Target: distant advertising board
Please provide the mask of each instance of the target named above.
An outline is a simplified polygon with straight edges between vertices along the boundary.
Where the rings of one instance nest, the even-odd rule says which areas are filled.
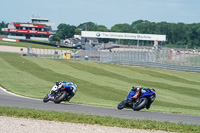
[[[14,23],[14,26],[21,27],[29,27],[40,28],[44,28],[44,25],[34,24],[26,24],[18,23]]]
[[[106,32],[90,31],[81,31],[81,36],[84,37],[100,38],[106,38],[121,39],[125,39],[140,40],[148,40],[155,41],[153,40],[162,41],[166,41],[166,35],[149,34],[128,33],[124,33],[110,32]]]
[[[13,29],[8,29],[8,32],[14,32],[23,33],[27,33],[40,34],[47,34],[48,36],[49,32],[50,31],[39,31],[31,30],[27,30]]]

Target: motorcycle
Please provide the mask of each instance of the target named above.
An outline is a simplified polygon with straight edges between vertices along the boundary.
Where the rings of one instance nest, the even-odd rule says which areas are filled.
[[[148,89],[144,92],[143,91],[139,98],[137,98],[134,102],[131,98],[134,94],[135,96],[135,92],[131,90],[127,96],[127,98],[122,101],[118,104],[117,108],[120,110],[124,108],[131,108],[135,111],[138,111],[145,108],[148,109],[149,109],[151,105],[155,99],[156,97],[156,93],[154,89]]]
[[[71,90],[72,88],[70,86],[66,88],[57,88],[57,86],[53,86],[50,93],[45,96],[43,100],[44,104],[45,103],[49,101],[53,101],[53,102],[58,104],[63,101],[69,101],[70,97],[70,96],[69,92],[73,91]]]

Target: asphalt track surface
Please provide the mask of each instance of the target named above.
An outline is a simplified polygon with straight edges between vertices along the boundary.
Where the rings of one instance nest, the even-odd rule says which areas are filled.
[[[43,110],[61,111],[68,112],[83,114],[95,115],[102,116],[109,116],[119,118],[131,119],[148,120],[160,121],[165,122],[163,121],[174,123],[180,123],[189,124],[200,125],[200,116],[186,115],[179,114],[165,113],[146,111],[134,111],[130,109],[119,110],[116,108],[103,107],[84,105],[68,103],[64,103],[56,104],[52,102],[45,103],[44,104],[42,100],[38,99],[34,99],[23,97],[16,95],[13,94],[6,91],[2,88],[0,86],[0,106],[4,106],[15,107],[25,108]]]

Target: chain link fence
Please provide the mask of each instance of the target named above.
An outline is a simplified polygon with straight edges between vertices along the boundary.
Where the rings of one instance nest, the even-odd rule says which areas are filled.
[[[125,63],[138,62],[150,62],[154,63],[154,62],[158,63],[171,64],[181,65],[194,66],[200,66],[200,51],[196,50],[182,49],[171,49],[167,48],[157,49],[150,49],[144,48],[146,49],[138,48],[137,49],[127,50],[122,51],[106,52],[101,52],[101,62],[118,62],[121,64]]]
[[[117,50],[117,51],[106,52],[102,52],[100,56],[100,62],[107,63],[119,64],[130,65],[144,66],[148,67],[157,68],[167,69],[176,70],[190,71],[195,72],[200,72],[200,51],[198,50],[184,49],[176,49],[162,48],[158,49],[154,48],[143,48],[139,47],[137,48],[132,49],[128,49],[121,51]]]
[[[95,62],[107,63],[118,64],[130,65],[143,66],[155,68],[168,69],[175,70],[179,70],[195,72],[200,72],[200,51],[198,50],[184,49],[177,49],[161,48],[157,49],[157,48],[138,47],[136,48],[122,49],[118,48],[109,50],[93,51],[95,50],[80,50],[76,52],[75,51],[63,50],[56,50],[40,49],[28,48],[27,53],[28,56],[31,56],[45,58],[62,59],[77,60]]]
[[[35,57],[45,58],[58,59],[70,59],[70,57],[71,51],[69,50],[63,50],[47,49],[42,49],[32,48],[28,47],[27,50],[27,54],[24,53],[24,55]]]

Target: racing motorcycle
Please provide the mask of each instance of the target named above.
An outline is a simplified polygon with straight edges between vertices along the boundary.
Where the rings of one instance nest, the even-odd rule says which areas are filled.
[[[49,94],[48,94],[44,97],[43,102],[45,103],[49,101],[53,101],[53,102],[58,104],[63,101],[69,101],[70,97],[69,92],[73,91],[70,89],[72,89],[71,87],[65,88],[59,88],[55,85],[56,86],[53,86]]]
[[[120,110],[124,108],[131,108],[135,111],[138,111],[145,108],[148,109],[149,109],[151,105],[155,99],[156,97],[156,93],[154,89],[147,89],[144,93],[143,91],[139,98],[137,98],[134,102],[131,98],[134,94],[135,96],[135,92],[131,90],[131,91],[127,96],[127,98],[122,101],[118,104],[117,108]]]

